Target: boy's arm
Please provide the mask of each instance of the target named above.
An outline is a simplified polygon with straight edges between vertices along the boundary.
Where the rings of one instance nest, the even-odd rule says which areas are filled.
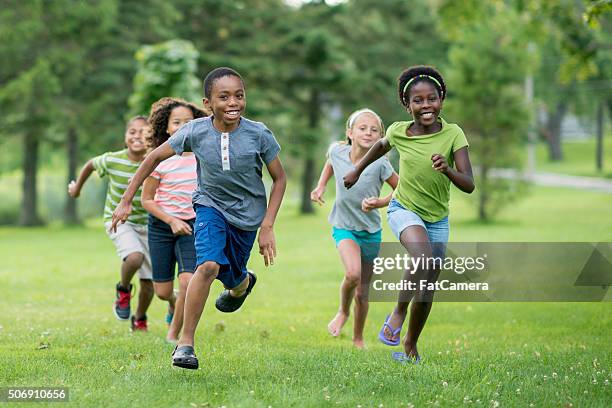
[[[82,187],[86,181],[90,176],[95,169],[94,168],[92,160],[89,160],[83,167],[76,181],[72,180],[68,186],[68,193],[70,197],[75,198],[79,197]]]
[[[282,201],[286,187],[287,180],[285,172],[278,156],[266,165],[266,166],[273,181],[269,200],[266,213],[260,227],[258,242],[259,242],[259,253],[264,256],[264,261],[266,266],[272,265],[276,256],[276,247],[273,229],[274,223]]]
[[[346,174],[343,179],[345,187],[348,189],[352,187],[358,180],[362,172],[372,163],[381,157],[392,149],[392,147],[386,138],[382,138],[372,146],[363,158],[357,164],[354,170]]]
[[[174,155],[175,152],[168,142],[165,142],[147,155],[132,178],[119,204],[113,213],[112,217],[111,230],[116,232],[116,227],[119,222],[125,223],[131,212],[131,203],[138,189],[160,162]]]
[[[161,207],[161,206],[154,201],[155,194],[159,186],[159,180],[150,176],[144,182],[141,194],[141,201],[144,209],[151,214],[170,226],[173,234],[176,235],[191,235],[192,230],[188,223],[181,220],[166,213]]]
[[[323,197],[327,184],[329,180],[333,175],[333,168],[330,162],[326,161],[321,173],[317,186],[311,193],[311,201],[318,203],[319,205],[323,205],[324,203]]]

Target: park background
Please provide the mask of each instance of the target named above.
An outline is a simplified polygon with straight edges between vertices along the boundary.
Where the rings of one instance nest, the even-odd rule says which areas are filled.
[[[336,311],[342,271],[326,220],[335,193],[331,181],[323,208],[314,208],[308,199],[332,141],[344,138],[344,120],[351,111],[366,106],[378,111],[387,125],[407,118],[397,98],[396,80],[402,70],[414,64],[433,64],[442,71],[449,89],[442,116],[466,130],[478,189],[469,197],[453,188],[451,202],[451,242],[612,242],[612,68],[611,1],[540,0],[438,1],[356,0],[346,2],[253,0],[245,1],[30,1],[5,1],[0,12],[0,210],[0,386],[67,386],[74,406],[412,406],[435,405],[516,406],[609,406],[611,401],[612,319],[610,303],[436,303],[420,342],[425,364],[416,367],[391,364],[390,349],[377,343],[375,334],[393,304],[372,303],[366,327],[366,353],[351,348],[349,323],[340,339],[330,339],[324,327]],[[164,343],[163,303],[155,300],[149,315],[151,334],[132,334],[110,314],[119,262],[101,224],[106,182],[92,176],[78,201],[67,198],[66,186],[90,156],[122,148],[125,121],[131,115],[147,113],[151,103],[163,96],[178,96],[201,104],[201,81],[206,72],[224,64],[241,72],[247,86],[247,117],[265,122],[279,139],[290,185],[275,229],[280,253],[275,265],[267,271],[255,250],[250,264],[263,278],[243,311],[228,317],[207,306],[196,342],[203,368],[195,373],[170,369],[170,346]],[[384,240],[394,240],[384,220]]]

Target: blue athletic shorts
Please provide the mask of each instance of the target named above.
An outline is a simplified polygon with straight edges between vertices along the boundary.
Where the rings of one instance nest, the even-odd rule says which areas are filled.
[[[215,262],[221,266],[217,278],[228,288],[233,288],[239,285],[247,276],[247,270],[246,266],[258,231],[246,231],[229,224],[221,212],[214,208],[196,204],[194,208],[196,213],[196,220],[194,229],[197,266],[209,261]]]
[[[333,227],[332,235],[336,243],[336,248],[343,239],[350,239],[357,243],[361,250],[361,258],[364,260],[371,261],[378,256],[381,242],[381,230],[373,233],[366,231],[357,231],[344,229]]]

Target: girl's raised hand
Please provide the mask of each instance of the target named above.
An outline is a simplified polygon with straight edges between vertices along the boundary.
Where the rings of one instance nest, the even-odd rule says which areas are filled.
[[[324,203],[324,201],[323,196],[325,191],[325,187],[323,186],[319,186],[313,190],[310,195],[311,202],[312,201],[318,203],[321,207]]]
[[[68,193],[70,197],[75,198],[79,197],[80,193],[80,192],[77,187],[76,182],[77,181],[73,180],[68,184]]]
[[[359,177],[359,175],[356,170],[353,170],[349,172],[343,177],[344,185],[347,189],[349,189],[358,181]]]
[[[449,168],[448,164],[445,157],[442,155],[437,153],[432,155],[431,159],[433,163],[432,166],[435,170],[440,172],[446,174]]]
[[[379,202],[379,198],[377,197],[371,197],[363,199],[362,204],[362,211],[367,212],[380,207]]]

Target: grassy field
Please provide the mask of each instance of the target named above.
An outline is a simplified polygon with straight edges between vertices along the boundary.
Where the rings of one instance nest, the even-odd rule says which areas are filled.
[[[603,168],[601,172],[597,172],[595,164],[595,158],[596,144],[594,138],[586,140],[564,141],[562,147],[564,156],[564,160],[559,162],[552,162],[548,160],[548,148],[546,144],[542,142],[538,144],[536,151],[537,169],[539,171],[567,174],[582,176],[601,177],[612,178],[612,133],[607,133],[603,143],[604,145]]]
[[[401,366],[389,359],[393,349],[376,342],[376,334],[392,303],[372,303],[366,327],[366,352],[351,348],[351,322],[340,339],[329,338],[325,326],[338,307],[337,293],[342,273],[326,220],[327,207],[315,216],[299,217],[292,205],[285,206],[276,227],[280,253],[276,265],[266,271],[255,251],[249,265],[259,273],[258,285],[241,311],[228,316],[207,305],[195,343],[201,366],[197,372],[170,368],[171,346],[165,343],[164,304],[156,299],[149,314],[150,334],[130,333],[127,324],[114,320],[111,309],[119,266],[112,244],[102,231],[101,220],[90,220],[85,227],[32,229],[0,228],[0,311],[0,386],[69,386],[71,406],[226,407],[330,407],[461,406],[610,406],[612,399],[612,303],[436,303],[419,345],[424,361],[418,366]],[[485,225],[472,222],[474,207],[462,194],[452,195],[451,241],[612,241],[611,195],[539,188],[501,215],[497,222]],[[384,238],[393,240],[385,224]],[[220,285],[214,286],[213,298],[220,292]]]

